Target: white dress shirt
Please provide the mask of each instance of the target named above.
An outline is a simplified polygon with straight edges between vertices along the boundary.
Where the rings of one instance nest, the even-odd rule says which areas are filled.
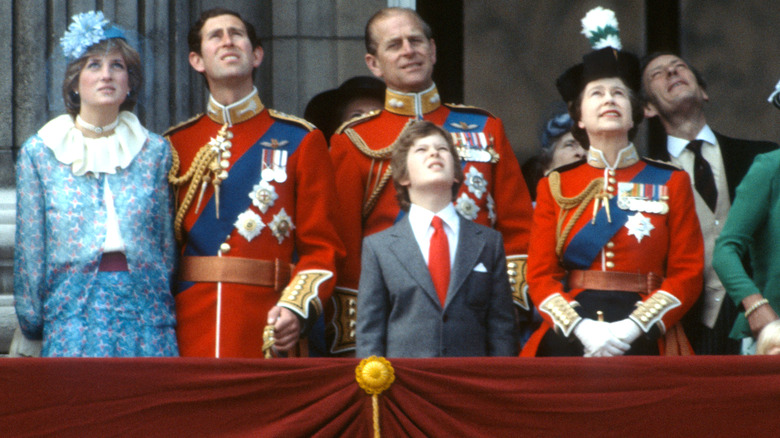
[[[450,267],[454,266],[456,249],[457,249],[459,228],[459,216],[452,203],[449,203],[445,208],[440,211],[435,213],[415,204],[411,204],[409,215],[412,231],[424,258],[426,266],[428,263],[430,240],[434,232],[431,222],[434,216],[439,216],[442,220],[444,224],[443,228],[447,236],[450,255]]]

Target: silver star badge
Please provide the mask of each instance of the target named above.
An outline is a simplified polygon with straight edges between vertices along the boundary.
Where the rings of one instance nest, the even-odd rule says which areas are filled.
[[[457,199],[455,208],[463,217],[470,220],[474,220],[477,218],[480,208],[476,204],[466,193],[462,193],[460,197]]]
[[[276,199],[278,199],[278,195],[275,191],[275,187],[264,180],[254,186],[249,196],[253,203],[262,213],[266,213],[269,207],[273,206]]]
[[[649,218],[645,217],[641,212],[638,212],[630,217],[624,226],[628,229],[628,234],[636,237],[638,242],[641,242],[642,238],[646,236],[650,237],[650,233],[654,228]]]
[[[283,208],[273,217],[273,220],[268,225],[274,235],[278,240],[279,244],[281,244],[285,237],[289,237],[291,232],[295,227],[292,222],[291,218]]]
[[[265,225],[262,221],[260,216],[250,210],[247,210],[238,216],[236,221],[234,224],[239,234],[243,236],[247,241],[251,241],[260,234]]]
[[[481,199],[482,195],[487,191],[487,186],[488,184],[482,173],[473,166],[469,166],[469,170],[465,175],[465,179],[467,187],[470,192],[474,194],[477,199]]]

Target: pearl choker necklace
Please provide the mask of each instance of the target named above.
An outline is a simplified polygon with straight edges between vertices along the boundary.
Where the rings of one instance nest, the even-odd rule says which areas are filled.
[[[78,114],[76,118],[76,123],[81,127],[96,134],[100,135],[111,132],[117,127],[118,123],[118,118],[109,124],[101,127],[90,124],[87,122],[85,122]]]

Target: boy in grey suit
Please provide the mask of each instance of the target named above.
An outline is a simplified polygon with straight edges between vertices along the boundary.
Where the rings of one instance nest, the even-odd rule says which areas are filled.
[[[501,233],[459,217],[452,203],[464,177],[451,136],[441,128],[428,121],[412,121],[396,139],[391,163],[393,180],[401,207],[407,214],[391,228],[365,238],[363,242],[362,266],[358,295],[356,336],[357,356],[415,357],[508,356],[517,355],[516,329]],[[428,263],[443,258],[433,253],[438,244],[430,243],[437,220],[446,235],[445,253],[449,252],[449,276],[442,281],[439,275],[432,275]]]

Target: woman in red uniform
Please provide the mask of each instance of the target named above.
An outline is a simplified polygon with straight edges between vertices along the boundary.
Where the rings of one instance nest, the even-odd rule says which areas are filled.
[[[529,292],[544,321],[525,346],[522,356],[596,356],[685,354],[690,352],[686,339],[676,324],[695,301],[702,287],[703,245],[689,180],[685,172],[667,164],[641,159],[631,141],[643,116],[637,97],[640,77],[637,58],[631,54],[608,47],[585,55],[582,62],[566,71],[556,83],[574,121],[573,134],[588,151],[586,159],[552,171],[540,184],[531,236],[527,269]]]

